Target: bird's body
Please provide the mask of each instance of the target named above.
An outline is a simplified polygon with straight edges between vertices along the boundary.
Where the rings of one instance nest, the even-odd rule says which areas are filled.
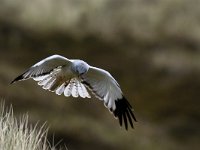
[[[31,67],[21,75],[15,79],[10,83],[13,83],[17,81],[24,80],[32,78],[39,83],[37,84],[43,87],[43,88],[48,90],[54,92],[59,95],[63,94],[67,97],[70,96],[77,97],[79,96],[83,98],[91,98],[90,93],[88,89],[98,98],[103,101],[105,105],[119,120],[120,125],[124,124],[126,129],[128,129],[128,121],[133,129],[133,120],[136,121],[136,119],[133,113],[132,108],[128,101],[124,97],[119,85],[109,72],[99,68],[93,67],[89,65],[85,62],[81,60],[75,59],[71,59],[71,60],[59,55],[53,55],[37,63]]]

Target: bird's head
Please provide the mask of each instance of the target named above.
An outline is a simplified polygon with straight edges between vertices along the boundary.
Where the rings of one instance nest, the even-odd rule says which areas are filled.
[[[89,65],[85,62],[81,60],[76,60],[73,62],[72,69],[76,74],[81,75],[87,73],[88,69],[89,69]]]

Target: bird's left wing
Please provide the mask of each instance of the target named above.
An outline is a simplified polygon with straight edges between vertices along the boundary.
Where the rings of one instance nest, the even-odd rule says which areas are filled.
[[[59,95],[63,94],[67,97],[71,96],[76,97],[81,96],[79,97],[86,98],[90,98],[90,96],[87,90],[80,80],[73,72],[71,66],[74,60],[70,60],[62,56],[58,55],[53,55],[42,60],[31,67],[21,75],[14,79],[11,83],[13,83],[17,81],[24,80],[31,78],[38,82],[38,85],[42,86],[43,89],[48,90],[52,92],[54,92]]]
[[[62,56],[58,55],[53,55],[51,56],[46,58],[37,63],[31,67],[26,71],[22,74],[13,80],[11,83],[13,83],[17,81],[24,80],[31,78],[33,78],[37,80],[38,78],[42,78],[46,75],[49,74],[55,69],[59,67],[68,66],[71,64],[71,61],[68,59]]]
[[[131,126],[133,129],[133,120],[137,121],[133,113],[132,108],[128,101],[127,101],[123,95],[118,83],[117,82],[111,75],[110,73],[102,69],[90,66],[90,67],[87,73],[82,75],[81,77],[82,79],[82,83],[86,85],[92,92],[93,94],[101,100],[103,100],[105,105],[110,111],[114,113],[115,117],[117,117],[121,126],[124,123],[126,129],[128,129],[128,126],[129,122]]]

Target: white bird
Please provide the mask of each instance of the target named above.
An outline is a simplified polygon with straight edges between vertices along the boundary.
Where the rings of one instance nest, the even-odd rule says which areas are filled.
[[[98,98],[103,101],[106,107],[114,114],[115,118],[119,119],[120,126],[125,125],[127,131],[129,123],[133,129],[133,120],[136,121],[133,111],[132,107],[123,95],[119,85],[116,80],[112,77],[110,73],[102,69],[94,67],[89,65],[85,62],[81,60],[73,59],[68,59],[62,56],[58,55],[53,55],[42,60],[31,67],[21,75],[14,79],[11,84],[17,81],[24,80],[32,78],[39,83],[37,84],[43,87],[41,88],[54,92],[59,95],[63,94],[67,97],[72,96],[74,97],[91,98],[90,93],[87,89],[88,89]]]

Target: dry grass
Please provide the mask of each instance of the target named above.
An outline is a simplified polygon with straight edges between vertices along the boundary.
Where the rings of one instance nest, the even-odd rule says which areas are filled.
[[[9,109],[5,108],[4,103],[1,103],[0,108],[0,149],[3,150],[52,150],[56,148],[52,147],[51,147],[47,140],[47,129],[44,124],[41,128],[36,125],[32,126],[33,125],[29,125],[28,119],[28,115],[24,115],[19,121],[14,117],[13,113],[13,109],[11,106]]]
[[[4,97],[14,105],[15,113],[29,112],[29,117],[32,122],[37,122],[37,120],[48,121],[51,127],[48,134],[55,133],[59,140],[61,137],[70,149],[132,149],[165,150],[170,149],[174,150],[199,149],[199,144],[198,138],[200,133],[199,129],[200,123],[199,95],[200,83],[200,21],[199,17],[200,11],[200,0],[144,0],[63,0],[59,1],[49,0],[37,0],[33,1],[21,0],[1,0],[0,13],[0,97]],[[43,90],[32,81],[21,82],[15,85],[9,86],[10,81],[25,70],[26,68],[40,60],[52,54],[60,54],[70,58],[79,58],[84,60],[91,64],[105,69],[111,72],[114,77],[118,80],[125,94],[134,108],[139,121],[134,130],[127,133],[120,129],[117,123],[98,100],[76,100],[62,96],[58,96]]]

